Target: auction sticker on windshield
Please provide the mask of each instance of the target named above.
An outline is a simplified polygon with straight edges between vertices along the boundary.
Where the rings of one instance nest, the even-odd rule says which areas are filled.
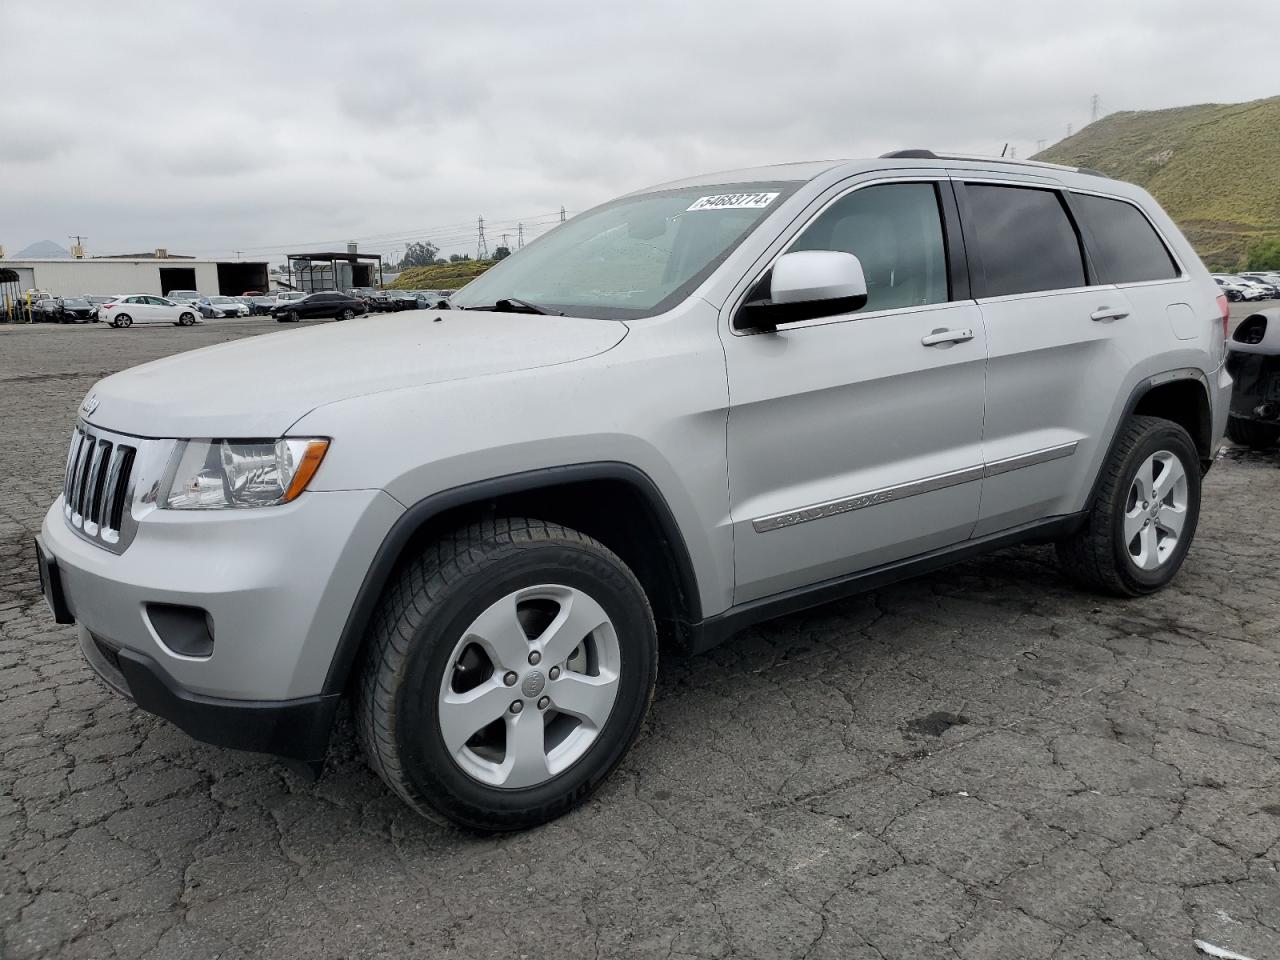
[[[767,207],[780,195],[776,192],[770,193],[746,193],[710,196],[701,197],[688,207],[686,212],[713,209],[755,209]]]

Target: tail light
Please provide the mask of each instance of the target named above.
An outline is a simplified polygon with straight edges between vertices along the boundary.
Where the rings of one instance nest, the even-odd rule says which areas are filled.
[[[1228,335],[1230,315],[1230,309],[1228,300],[1225,294],[1219,294],[1216,298],[1221,317],[1223,338],[1226,339]]]

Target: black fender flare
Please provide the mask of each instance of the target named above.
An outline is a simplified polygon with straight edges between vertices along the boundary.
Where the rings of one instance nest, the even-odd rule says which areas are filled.
[[[338,694],[344,689],[377,604],[406,545],[425,523],[449,510],[504,496],[594,480],[613,480],[628,484],[645,498],[674,556],[677,576],[688,605],[688,618],[696,623],[702,616],[695,571],[683,534],[664,495],[649,475],[634,465],[618,461],[600,461],[537,469],[474,482],[438,492],[410,505],[385,536],[364,577],[335,648],[323,688],[323,694]]]

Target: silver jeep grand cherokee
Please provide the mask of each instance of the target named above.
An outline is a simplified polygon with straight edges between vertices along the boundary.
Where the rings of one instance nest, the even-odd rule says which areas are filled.
[[[1158,591],[1177,573],[1195,534],[1202,481],[1225,427],[1231,382],[1223,367],[1226,301],[1174,224],[1143,190],[1084,170],[908,151],[869,160],[784,165],[697,177],[630,194],[575,217],[483,275],[435,310],[238,341],[161,360],[102,380],[85,400],[73,435],[64,491],[47,514],[37,550],[45,592],[60,623],[76,623],[87,660],[120,693],[209,743],[275,753],[321,768],[339,699],[350,696],[368,762],[413,809],[481,830],[517,829],[566,813],[602,782],[636,739],[653,693],[660,637],[699,652],[746,625],[1022,540],[1055,541],[1066,574],[1087,587],[1123,597]]]

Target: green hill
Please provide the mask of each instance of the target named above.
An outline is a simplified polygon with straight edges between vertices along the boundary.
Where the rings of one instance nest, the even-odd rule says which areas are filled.
[[[1209,104],[1153,111],[1115,113],[1101,119],[1037,155],[1035,159],[1086,167],[1138,184],[1149,190],[1176,221],[1210,269],[1233,269],[1243,266],[1247,249],[1259,240],[1280,240],[1280,96],[1241,104]]]
[[[496,261],[490,260],[468,260],[444,264],[410,268],[402,272],[390,286],[391,289],[458,289],[493,266]]]

